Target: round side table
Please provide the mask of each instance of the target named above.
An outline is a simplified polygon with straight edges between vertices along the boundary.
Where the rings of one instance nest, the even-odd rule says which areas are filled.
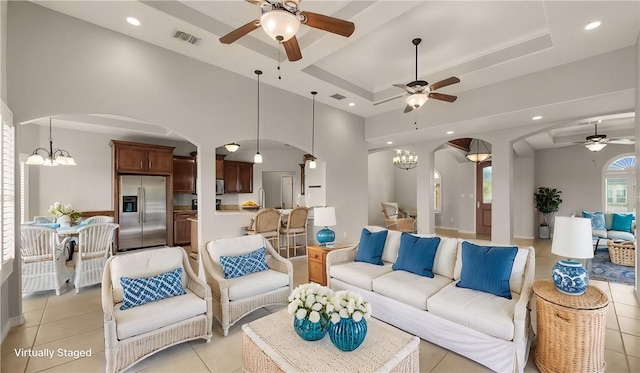
[[[606,295],[598,288],[589,285],[584,294],[579,296],[566,295],[557,290],[552,280],[539,280],[534,282],[533,288],[536,298],[537,332],[537,344],[534,351],[534,362],[541,372],[605,372],[604,350],[606,319],[606,313],[609,301]]]

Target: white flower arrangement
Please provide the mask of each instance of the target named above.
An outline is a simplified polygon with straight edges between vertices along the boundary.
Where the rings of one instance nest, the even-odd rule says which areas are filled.
[[[334,293],[329,304],[326,305],[327,312],[330,316],[331,322],[335,324],[339,322],[341,318],[352,318],[355,322],[359,322],[364,318],[368,318],[371,316],[372,308],[370,304],[362,299],[362,297],[357,293],[346,290],[341,290]]]
[[[327,314],[327,305],[330,303],[333,292],[330,288],[314,283],[308,283],[296,287],[288,298],[289,304],[287,310],[290,315],[294,315],[299,320],[306,318],[313,323],[321,322],[321,314]]]
[[[50,205],[49,209],[49,213],[56,216],[56,218],[63,216],[69,216],[71,222],[75,222],[80,218],[81,214],[73,209],[70,205],[64,205],[58,202],[53,203],[55,204]]]

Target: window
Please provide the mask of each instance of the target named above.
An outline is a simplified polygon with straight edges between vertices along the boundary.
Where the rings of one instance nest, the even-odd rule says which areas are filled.
[[[635,156],[623,156],[612,161],[604,173],[605,211],[610,212],[627,212],[635,210],[635,170],[636,160]]]
[[[482,176],[482,204],[492,204],[492,166],[482,168],[483,175]]]
[[[442,195],[441,194],[442,189],[441,186],[441,179],[440,172],[436,170],[434,172],[434,212],[441,212]]]
[[[3,283],[12,272],[15,249],[15,227],[14,223],[15,213],[15,130],[12,121],[12,115],[5,103],[3,101],[0,111],[1,134],[0,169],[1,180],[0,183],[0,195],[2,202],[0,217],[1,239],[1,245],[2,249],[1,256],[0,278]]]

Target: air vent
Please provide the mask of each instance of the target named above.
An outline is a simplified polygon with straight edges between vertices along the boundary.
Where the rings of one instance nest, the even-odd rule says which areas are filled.
[[[337,100],[342,100],[346,98],[347,97],[340,94],[337,93],[330,96],[331,97]]]
[[[181,31],[176,31],[173,36],[173,37],[187,42],[193,45],[197,45],[202,39],[195,36],[191,34]]]

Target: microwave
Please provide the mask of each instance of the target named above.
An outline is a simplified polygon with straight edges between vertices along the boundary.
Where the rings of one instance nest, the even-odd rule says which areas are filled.
[[[224,193],[224,180],[218,179],[216,179],[216,195],[223,195]]]

